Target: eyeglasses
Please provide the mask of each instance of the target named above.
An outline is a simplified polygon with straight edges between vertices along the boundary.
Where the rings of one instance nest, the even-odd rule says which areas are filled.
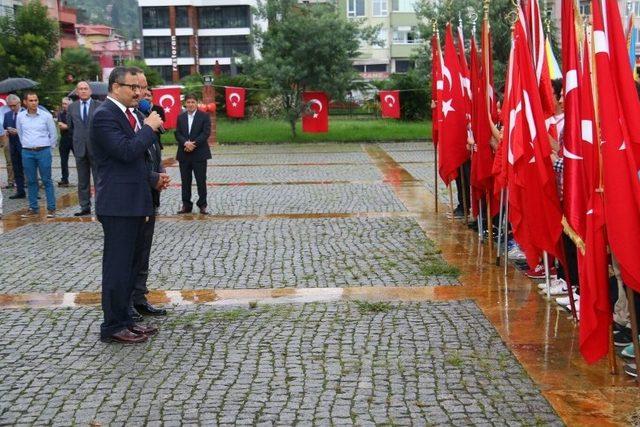
[[[126,86],[130,88],[133,91],[137,91],[141,90],[141,86],[136,84],[129,84],[117,82],[115,82],[122,86]]]
[[[20,104],[9,104],[7,105],[11,108],[16,107]]]

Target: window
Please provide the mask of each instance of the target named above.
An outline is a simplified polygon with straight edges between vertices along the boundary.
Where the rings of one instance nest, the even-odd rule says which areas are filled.
[[[178,68],[179,78],[182,79],[186,77],[191,75],[191,65],[179,65]]]
[[[199,37],[199,49],[200,57],[208,57],[212,58],[223,57],[231,57],[237,54],[250,54],[250,46],[246,36],[225,36],[223,37]]]
[[[180,57],[190,57],[192,56],[190,50],[190,37],[188,36],[178,36],[177,38],[176,36],[177,48],[177,56]]]
[[[348,2],[348,17],[360,17],[365,15],[365,0],[347,0]]]
[[[243,28],[250,27],[250,11],[249,6],[225,6],[223,7],[202,7],[198,9],[199,17],[199,28],[203,29],[210,28]]]
[[[397,12],[403,12],[414,13],[415,11],[415,1],[417,0],[392,0],[392,11]]]
[[[353,68],[358,72],[364,72],[365,70],[365,66],[363,65],[353,65]]]
[[[143,37],[143,53],[145,58],[171,58],[171,37]]]
[[[590,15],[591,14],[590,9],[590,2],[588,1],[581,1],[579,5],[580,14],[584,16]]]
[[[189,11],[187,6],[177,6],[175,10],[176,10],[176,27],[179,28],[187,28],[191,27],[190,23],[189,22]]]
[[[376,17],[386,17],[388,14],[388,5],[387,0],[373,0],[373,16]]]
[[[377,40],[381,43],[378,45],[374,45],[374,47],[379,48],[386,48],[388,44],[388,29],[383,29],[379,30],[377,37]]]
[[[169,11],[168,7],[143,7],[142,10],[142,24],[143,28],[169,28]]]
[[[387,64],[370,64],[366,65],[366,72],[386,72],[387,70]]]
[[[397,60],[395,61],[396,73],[405,73],[414,68],[414,61],[406,60]]]
[[[168,83],[173,81],[173,73],[172,66],[152,66],[150,67],[158,72],[165,83]]]
[[[417,27],[395,27],[393,34],[393,44],[418,44],[422,41]]]

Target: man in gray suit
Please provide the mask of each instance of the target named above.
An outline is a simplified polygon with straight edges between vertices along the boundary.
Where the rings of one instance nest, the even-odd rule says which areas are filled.
[[[80,81],[75,88],[79,99],[68,107],[67,117],[69,129],[72,134],[73,151],[75,155],[78,178],[78,194],[80,207],[80,211],[74,214],[76,216],[83,216],[91,214],[91,174],[95,185],[95,170],[91,156],[90,147],[90,126],[95,111],[100,104],[100,102],[91,98],[92,91],[89,85],[86,81]]]

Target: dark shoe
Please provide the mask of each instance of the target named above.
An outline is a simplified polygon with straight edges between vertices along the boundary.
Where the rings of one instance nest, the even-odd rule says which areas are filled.
[[[143,315],[154,316],[163,316],[167,314],[167,312],[165,309],[157,308],[153,306],[147,302],[142,303],[134,305],[134,309],[139,313]]]
[[[131,317],[134,322],[141,322],[143,319],[142,315],[133,307],[130,307],[129,309]]]
[[[67,181],[59,181],[58,184],[59,187],[69,187],[69,182]]]
[[[637,378],[637,369],[635,363],[629,363],[624,365],[624,370],[626,374],[635,378],[636,376]]]
[[[619,331],[614,331],[614,345],[617,347],[625,347],[633,342],[632,336],[633,335],[625,330],[617,330]]]
[[[453,212],[453,217],[456,218],[464,218],[464,210],[462,207],[458,206]]]
[[[89,209],[84,209],[78,212],[74,213],[74,216],[78,217],[83,216],[89,215],[91,214],[91,210]]]
[[[203,207],[198,208],[200,209],[200,214],[203,215],[209,215],[208,210],[207,212],[207,207],[205,206]]]
[[[39,216],[39,211],[34,210],[32,209],[28,209],[26,213],[22,214],[21,213],[21,218],[26,219],[34,218],[38,218]]]
[[[158,332],[158,328],[154,326],[141,324],[142,323],[138,323],[132,325],[128,327],[129,331],[139,335],[151,336],[157,334]]]
[[[184,206],[176,213],[179,214],[187,214],[192,212],[192,208],[188,208],[185,206]]]
[[[14,188],[15,184],[13,183],[8,183],[8,184],[2,187],[2,189],[10,189]]]
[[[106,337],[101,337],[101,342],[114,343],[131,344],[142,343],[148,340],[148,336],[143,334],[137,334],[132,332],[128,329],[124,329],[110,336]]]
[[[11,196],[8,197],[8,198],[13,200],[18,199],[24,199],[26,198],[26,194],[24,193],[22,194],[15,194]]]

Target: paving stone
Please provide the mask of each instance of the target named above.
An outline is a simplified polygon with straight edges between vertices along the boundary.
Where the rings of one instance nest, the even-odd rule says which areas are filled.
[[[204,305],[175,307],[166,319],[157,319],[161,332],[140,346],[107,345],[97,341],[101,312],[96,308],[0,310],[0,374],[9,390],[23,390],[25,370],[41,381],[21,393],[0,394],[0,424],[14,424],[26,419],[65,425],[89,422],[174,425],[189,423],[234,424],[243,419],[252,424],[353,424],[392,423],[400,425],[451,424],[455,425],[518,424],[537,422],[547,425],[563,425],[473,301],[394,303],[383,313],[362,313],[355,303],[316,303],[281,306],[263,306],[251,311],[239,307],[215,308]],[[361,381],[347,381],[339,368],[335,386],[307,387],[306,378],[318,378],[323,385],[334,377],[325,367],[339,367],[353,358],[368,359],[378,372],[374,375],[365,363],[349,365]],[[450,343],[459,343],[458,364],[440,365],[437,355],[451,355]],[[90,384],[97,380],[102,387],[74,387],[64,394],[64,406],[60,408],[62,384]],[[391,393],[387,384],[394,384],[400,359],[403,365],[401,388]],[[425,394],[418,384],[428,384],[445,375],[447,381]],[[462,382],[488,384],[484,389],[470,394]],[[305,372],[304,377],[287,381],[278,372]],[[41,400],[36,396],[49,385],[54,398]],[[356,346],[352,336],[365,336],[366,347]],[[45,347],[65,357],[53,358],[40,352]],[[83,401],[99,404],[93,409],[81,409]],[[516,389],[508,380],[515,374],[520,380]],[[481,406],[499,408],[490,412],[476,411]],[[502,392],[497,394],[486,391],[498,387]],[[322,345],[335,340],[336,346]],[[25,333],[25,325],[35,325]],[[415,396],[422,396],[419,407]],[[196,391],[205,392],[196,399]]]

